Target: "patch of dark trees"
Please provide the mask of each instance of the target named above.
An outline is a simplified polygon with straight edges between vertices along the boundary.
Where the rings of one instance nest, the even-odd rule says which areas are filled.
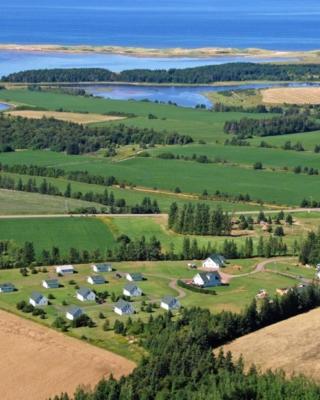
[[[305,400],[317,400],[320,395],[320,386],[312,381],[302,376],[286,377],[282,371],[260,373],[255,366],[245,370],[242,358],[236,361],[232,359],[231,353],[216,352],[213,354],[212,350],[237,338],[278,322],[308,311],[320,306],[320,289],[314,286],[310,286],[302,290],[294,289],[281,298],[265,299],[258,306],[254,299],[241,313],[223,312],[212,314],[206,309],[193,307],[188,309],[182,309],[179,315],[174,318],[171,312],[154,317],[151,313],[148,321],[144,322],[140,319],[133,321],[130,317],[126,322],[118,321],[115,332],[124,336],[139,338],[141,344],[148,352],[131,374],[118,380],[113,378],[101,380],[93,391],[89,391],[85,388],[79,388],[72,398],[65,394],[57,395],[52,400],[95,400],[99,399],[108,400],[122,399],[131,400],[196,400],[208,398],[230,400],[241,399],[290,400],[294,399]]]
[[[307,264],[316,265],[320,263],[320,231],[316,232],[318,233],[313,232],[309,232],[306,239],[302,243],[299,257],[300,261],[304,264]]]
[[[224,133],[233,134],[242,139],[250,138],[254,136],[269,136],[284,135],[294,133],[300,133],[314,131],[320,129],[320,123],[315,120],[302,115],[296,115],[292,116],[283,116],[266,119],[258,119],[244,118],[239,121],[227,121],[224,126]]]
[[[190,136],[176,133],[160,132],[146,128],[128,127],[123,124],[106,126],[98,128],[94,128],[69,122],[60,121],[52,118],[30,119],[19,117],[16,118],[0,115],[0,145],[3,151],[9,151],[15,149],[48,149],[59,152],[65,152],[68,154],[74,155],[97,151],[101,148],[107,148],[114,145],[123,145],[134,144],[145,145],[164,144],[168,145],[181,144],[187,144],[193,142]]]
[[[156,70],[142,69],[125,70],[119,73],[100,68],[80,68],[58,69],[49,69],[29,70],[10,74],[1,78],[1,82],[34,83],[41,83],[46,82],[51,83],[68,82],[72,83],[83,82],[130,82],[153,83],[174,83],[197,84],[204,84],[213,82],[234,81],[266,80],[273,81],[316,81],[320,79],[320,68],[319,64],[290,64],[244,63],[227,63],[220,65],[213,65],[181,69]]]

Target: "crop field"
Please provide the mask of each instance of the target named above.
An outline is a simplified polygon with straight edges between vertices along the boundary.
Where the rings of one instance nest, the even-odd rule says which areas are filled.
[[[225,105],[232,106],[254,107],[262,103],[262,96],[259,90],[251,89],[244,89],[244,90],[213,92],[204,93],[208,98],[215,103],[221,103]]]
[[[49,250],[54,246],[59,247],[61,254],[66,254],[71,247],[81,250],[91,250],[99,249],[104,254],[106,250],[114,245],[114,239],[107,226],[100,220],[96,218],[73,217],[60,218],[16,219],[6,219],[0,220],[0,240],[14,240],[17,244],[22,245],[27,241],[33,242],[37,254],[40,254],[43,249]]]
[[[264,103],[279,104],[315,104],[320,104],[320,87],[306,87],[294,88],[270,88],[261,90],[262,99]]]
[[[224,346],[224,351],[231,351],[235,359],[239,358],[242,354],[247,368],[253,363],[260,369],[264,371],[271,369],[283,369],[288,375],[297,374],[295,375],[303,374],[317,381],[320,381],[320,365],[318,361],[318,343],[320,328],[320,309],[318,308],[309,312],[289,319],[270,326],[236,340],[228,345]]]
[[[136,365],[123,357],[72,338],[25,319],[20,318],[4,311],[0,311],[0,341],[1,355],[0,366],[2,373],[0,384],[0,389],[3,394],[2,398],[6,400],[13,400],[25,398],[36,400],[42,400],[63,392],[72,395],[79,385],[92,387],[103,377],[108,378],[111,373],[117,378],[130,373]],[[39,374],[39,370],[44,370],[45,374]],[[72,371],[72,379],[70,379],[70,371]],[[85,357],[86,363],[82,362]]]
[[[100,206],[99,204],[91,203],[84,201],[73,199],[68,199],[56,196],[43,195],[35,193],[30,193],[0,189],[0,215],[7,215],[50,214],[64,214],[82,207]]]
[[[82,124],[88,124],[101,122],[121,120],[123,119],[123,117],[111,116],[89,113],[91,114],[83,113],[62,112],[48,111],[21,110],[14,110],[4,113],[14,117],[20,117],[33,119],[50,118],[54,118],[63,121],[72,122]]]
[[[264,137],[263,140],[267,143],[273,146],[280,147],[284,145],[287,141],[291,141],[292,144],[299,142],[304,146],[305,150],[313,151],[315,146],[320,144],[320,131],[313,131],[315,132],[310,132],[291,134],[284,135],[278,136]],[[261,142],[261,138],[254,138],[249,140],[252,145],[257,145]],[[285,153],[285,157],[290,158],[294,152],[290,151]]]

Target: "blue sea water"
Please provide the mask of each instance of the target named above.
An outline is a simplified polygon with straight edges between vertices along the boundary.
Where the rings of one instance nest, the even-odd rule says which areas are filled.
[[[243,48],[248,47],[287,50],[303,50],[320,48],[320,0],[147,0],[93,0],[89,2],[85,0],[0,0],[1,25],[0,32],[0,43],[20,43],[24,44],[37,43],[111,45],[153,47],[193,47],[214,46]]]

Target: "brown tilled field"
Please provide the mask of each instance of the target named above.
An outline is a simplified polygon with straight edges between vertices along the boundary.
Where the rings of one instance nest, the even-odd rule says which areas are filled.
[[[235,360],[242,354],[247,367],[253,363],[264,371],[268,369],[282,369],[288,374],[297,374],[301,373],[320,382],[320,359],[319,355],[320,347],[320,308],[273,325],[238,339],[226,346],[224,346],[224,350],[233,352],[232,353]]]
[[[80,341],[11,314],[0,310],[0,368],[1,372],[0,389],[2,400],[16,400],[20,399],[31,400],[45,400],[51,396],[65,392],[73,394],[78,385],[93,386],[103,377],[108,377],[111,373],[116,377],[128,374],[133,370],[135,364],[122,357]]]
[[[5,113],[16,117],[18,116],[26,118],[35,119],[40,119],[44,117],[49,118],[54,118],[63,121],[72,122],[82,124],[96,123],[100,122],[113,121],[124,119],[123,117],[116,116],[112,116],[97,114],[76,113],[68,112],[45,111],[23,110],[11,110]]]
[[[262,97],[263,103],[282,104],[320,104],[320,87],[302,87],[298,88],[272,88],[261,90]]]

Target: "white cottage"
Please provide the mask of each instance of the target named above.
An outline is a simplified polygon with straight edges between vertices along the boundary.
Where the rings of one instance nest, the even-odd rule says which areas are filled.
[[[40,306],[47,306],[48,304],[48,298],[43,295],[42,294],[37,292],[33,292],[30,297],[29,299],[29,303],[33,306],[35,307]]]
[[[133,284],[127,284],[123,290],[123,295],[130,297],[138,297],[142,295],[142,291],[137,285]]]
[[[82,309],[78,307],[72,306],[66,312],[66,317],[67,319],[72,321],[80,317],[83,313]]]
[[[81,289],[77,290],[76,295],[77,299],[83,302],[86,301],[95,301],[96,297],[95,293],[91,290],[87,288],[79,288]]]
[[[181,306],[179,301],[175,298],[171,296],[166,296],[161,300],[160,307],[168,311],[170,310],[179,309],[180,307]]]
[[[121,299],[114,305],[114,312],[119,315],[125,315],[134,314],[135,311],[133,305],[128,302]]]
[[[74,267],[71,265],[63,265],[61,266],[57,266],[55,267],[57,275],[58,274],[64,275],[67,274],[73,274],[74,272]]]
[[[212,254],[203,262],[202,267],[209,270],[217,270],[224,266],[225,262],[225,258],[222,256],[218,254]]]

